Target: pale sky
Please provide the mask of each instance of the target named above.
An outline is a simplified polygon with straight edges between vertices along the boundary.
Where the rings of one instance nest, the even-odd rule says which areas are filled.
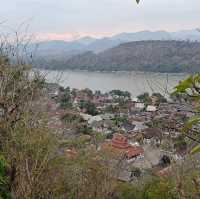
[[[1,0],[0,13],[0,21],[6,21],[3,23],[15,29],[22,23],[26,24],[30,24],[29,32],[35,34],[43,39],[63,39],[67,40],[78,37],[87,35],[99,37],[102,36],[107,36],[122,32],[132,32],[144,30],[162,30],[173,31],[187,29],[194,29],[200,26],[200,0],[141,0],[140,6],[136,4],[135,0]]]

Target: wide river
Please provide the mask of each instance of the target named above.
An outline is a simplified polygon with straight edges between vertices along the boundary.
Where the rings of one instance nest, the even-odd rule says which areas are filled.
[[[188,75],[184,74],[168,74],[158,73],[136,72],[98,72],[76,71],[62,71],[62,72],[46,70],[40,71],[45,75],[48,82],[57,83],[65,87],[75,88],[80,89],[89,88],[94,91],[97,90],[104,92],[110,91],[114,89],[117,89],[129,91],[132,95],[134,97],[144,92],[148,92],[150,93],[155,92],[159,92],[167,96],[179,82],[184,79]]]

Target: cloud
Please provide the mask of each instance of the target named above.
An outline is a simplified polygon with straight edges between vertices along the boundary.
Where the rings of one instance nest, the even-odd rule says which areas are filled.
[[[135,31],[147,29],[154,30],[158,30],[162,29],[167,30],[189,29],[199,27],[200,9],[200,1],[194,0],[187,1],[185,0],[142,0],[139,6],[135,3],[135,0],[6,0],[0,8],[0,18],[7,20],[10,26],[14,27],[23,21],[31,18],[31,31],[35,33],[41,32],[48,37],[53,34],[57,38],[62,38],[66,34],[70,33],[72,35],[87,33],[112,33],[129,31]]]

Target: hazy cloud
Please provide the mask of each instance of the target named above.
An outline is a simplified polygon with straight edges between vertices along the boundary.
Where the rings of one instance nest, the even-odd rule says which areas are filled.
[[[31,31],[40,35],[51,34],[69,35],[69,33],[73,35],[86,34],[110,34],[118,32],[135,31],[147,29],[154,30],[169,30],[192,29],[200,26],[199,22],[200,14],[200,1],[194,0],[142,0],[140,6],[136,5],[135,0],[7,0],[1,3],[0,12],[0,18],[3,20],[7,20],[7,22],[11,27],[15,27],[24,21],[31,24]]]

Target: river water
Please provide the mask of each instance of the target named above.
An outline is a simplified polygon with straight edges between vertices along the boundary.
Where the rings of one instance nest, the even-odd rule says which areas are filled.
[[[110,91],[114,89],[117,89],[129,91],[132,95],[134,97],[142,93],[147,92],[151,93],[154,92],[159,92],[167,96],[171,92],[172,92],[174,87],[182,80],[188,75],[184,74],[173,74],[175,73],[169,74],[164,73],[130,72],[99,72],[77,71],[65,71],[59,72],[61,71],[41,70],[42,74],[44,74],[48,82],[57,83],[65,87],[69,86],[70,88],[74,88],[81,89],[88,88],[94,91],[97,90],[104,92]]]

